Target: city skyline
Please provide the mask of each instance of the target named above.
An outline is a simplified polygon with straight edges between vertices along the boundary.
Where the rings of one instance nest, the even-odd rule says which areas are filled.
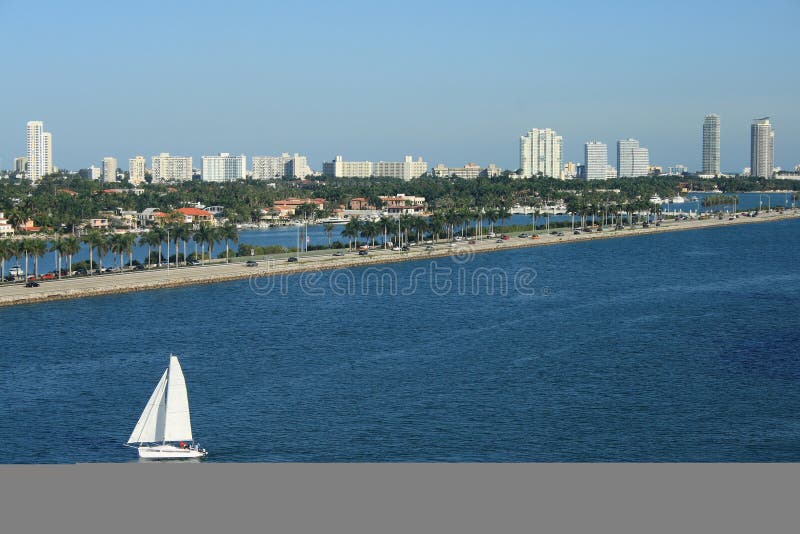
[[[199,157],[222,152],[253,155],[301,152],[315,170],[340,153],[350,160],[393,160],[403,154],[423,154],[428,162],[459,166],[471,161],[513,169],[519,160],[514,140],[533,125],[548,125],[563,137],[562,161],[583,161],[583,144],[589,139],[614,140],[634,137],[650,148],[650,162],[661,165],[683,164],[692,170],[702,169],[697,123],[712,110],[724,119],[722,172],[739,172],[750,164],[748,126],[753,117],[771,116],[776,130],[775,165],[790,169],[800,158],[800,113],[793,93],[800,75],[792,68],[796,46],[790,38],[800,6],[775,0],[758,5],[672,2],[669,9],[626,2],[607,7],[580,1],[559,5],[500,5],[408,2],[399,7],[346,2],[314,5],[315,17],[304,17],[301,33],[293,26],[271,25],[268,35],[261,30],[263,22],[296,15],[296,7],[237,3],[223,13],[203,5],[172,3],[165,7],[144,1],[130,6],[68,5],[45,0],[34,4],[12,1],[0,4],[3,21],[37,17],[40,37],[30,40],[26,24],[13,25],[3,34],[7,43],[26,43],[26,55],[5,57],[6,71],[26,70],[31,63],[46,75],[39,84],[5,84],[6,107],[0,114],[0,167],[9,168],[25,151],[18,132],[29,119],[43,120],[58,141],[53,163],[69,170],[98,164],[110,154],[121,163],[140,154],[147,157],[164,152]],[[755,59],[770,75],[770,84],[741,84],[742,66]],[[770,12],[770,40],[737,39],[751,31],[750,21]],[[64,39],[61,29],[74,25],[96,28],[92,39]],[[548,24],[537,26],[537,39],[552,44],[538,49],[527,46],[530,22],[547,19]],[[596,58],[614,59],[623,45],[630,60],[621,72]],[[136,38],[119,39],[123,27],[104,23],[108,20],[125,20],[125,28],[137,27]],[[492,28],[492,39],[472,39],[465,28]],[[732,38],[709,40],[704,37],[712,21],[715,31]],[[215,74],[209,63],[224,59],[228,69]],[[229,75],[237,69],[248,74],[243,81]],[[198,39],[213,24],[219,33]],[[540,72],[558,74],[541,83]],[[137,80],[130,77],[131,70],[143,73]],[[625,33],[605,30],[625,26]],[[578,82],[592,79],[591,88]]]

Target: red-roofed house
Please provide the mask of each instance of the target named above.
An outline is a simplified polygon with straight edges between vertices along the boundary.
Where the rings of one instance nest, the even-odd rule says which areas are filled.
[[[206,222],[213,223],[214,217],[211,212],[202,209],[191,207],[186,207],[175,210],[184,216],[184,222],[191,224]]]

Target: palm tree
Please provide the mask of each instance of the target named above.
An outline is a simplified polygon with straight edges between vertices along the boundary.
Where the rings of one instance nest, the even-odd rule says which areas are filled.
[[[62,263],[63,252],[64,248],[63,247],[64,243],[63,239],[59,236],[54,239],[50,244],[50,251],[56,255],[56,262],[58,274],[58,278],[61,279]]]
[[[385,249],[386,247],[388,230],[393,226],[394,219],[386,215],[382,215],[378,223],[383,229],[383,243]]]
[[[356,244],[361,229],[362,223],[358,216],[354,216],[348,222],[345,226],[341,233],[342,236],[348,238],[348,250],[351,250],[352,244],[352,240],[356,238]]]
[[[129,258],[129,266],[132,270],[133,266],[133,246],[136,241],[136,235],[132,233],[126,233],[121,235],[120,239],[124,250],[128,252]]]
[[[238,243],[238,231],[235,225],[228,222],[226,222],[223,226],[219,228],[219,237],[225,240],[226,246],[226,263],[229,263],[229,242]],[[329,223],[325,224],[326,228],[329,224],[332,228],[334,226]],[[330,233],[329,235],[329,248],[330,246]]]
[[[0,242],[0,283],[4,282],[5,272],[5,264],[6,260],[10,260],[16,252],[16,248],[10,239],[2,239]]]
[[[185,245],[191,234],[190,228],[188,225],[181,223],[176,223],[169,226],[169,233],[173,240],[175,247],[176,266],[178,266],[178,260],[179,242],[183,240],[184,248],[184,262],[186,262]]]
[[[432,234],[434,241],[438,242],[440,234],[444,230],[445,226],[445,217],[440,212],[436,212],[429,218],[428,222],[428,226],[429,230]]]
[[[72,263],[74,254],[77,254],[80,250],[80,241],[76,238],[71,236],[63,239],[61,243],[62,253],[63,254],[68,256],[69,274],[73,273],[72,272]]]
[[[333,231],[335,229],[335,225],[332,223],[323,223],[323,228],[328,238],[328,248],[331,248],[331,244]]]
[[[43,239],[35,238],[30,240],[29,247],[29,252],[33,255],[34,259],[34,276],[38,279],[38,262],[39,258],[44,256],[47,251],[47,242]]]
[[[148,249],[147,259],[148,267],[152,267],[151,254],[151,247],[159,247],[160,251],[160,246],[163,240],[162,236],[160,234],[161,228],[157,227],[142,235],[139,239],[139,245],[142,246],[146,245]],[[160,264],[160,257],[159,262]]]
[[[88,245],[90,259],[89,274],[92,274],[93,270],[93,252],[94,248],[100,246],[101,242],[104,241],[104,237],[101,233],[96,230],[90,230],[87,234],[82,237],[81,240]]]
[[[108,248],[111,252],[114,257],[114,263],[116,266],[117,260],[117,255],[119,258],[120,270],[123,263],[123,254],[125,249],[121,239],[121,234],[108,234],[106,243]]]
[[[212,243],[215,237],[213,230],[209,224],[204,223],[199,226],[197,230],[193,235],[193,240],[201,245],[201,263],[203,263],[204,249],[204,244],[209,244],[209,257],[213,248]]]

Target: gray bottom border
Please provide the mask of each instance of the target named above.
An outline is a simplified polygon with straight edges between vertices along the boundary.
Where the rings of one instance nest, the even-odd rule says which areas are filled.
[[[165,464],[154,463],[60,466],[0,466],[0,531],[11,534],[60,532],[107,533],[180,532],[208,533],[269,532],[291,533],[334,532],[360,533],[457,532],[497,533],[502,532],[666,532],[796,532],[800,521],[800,464]]]

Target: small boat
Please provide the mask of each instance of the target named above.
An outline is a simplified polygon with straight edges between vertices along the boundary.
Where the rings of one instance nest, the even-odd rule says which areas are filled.
[[[658,205],[663,203],[664,202],[662,199],[658,194],[654,194],[654,195],[650,197],[649,202],[653,203]]]
[[[207,455],[207,451],[194,442],[192,435],[187,390],[183,373],[177,357],[170,354],[169,367],[165,370],[142,413],[127,443],[129,447],[137,443],[139,457],[149,459],[180,459],[199,458]]]

